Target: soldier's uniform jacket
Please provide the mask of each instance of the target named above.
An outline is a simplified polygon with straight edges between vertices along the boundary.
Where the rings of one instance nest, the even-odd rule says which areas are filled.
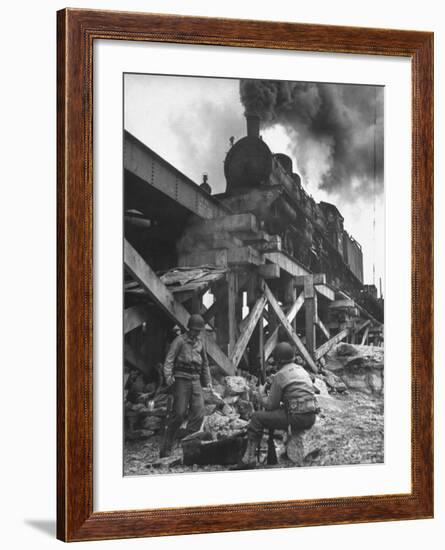
[[[305,369],[301,366],[293,363],[286,364],[274,375],[269,395],[266,404],[266,410],[277,410],[282,402],[289,414],[302,414],[316,411],[315,394],[311,378]]]
[[[204,344],[200,336],[192,340],[188,334],[183,334],[178,336],[171,344],[164,364],[164,375],[167,380],[173,375],[176,378],[194,379],[199,378],[203,386],[207,386],[211,381],[207,356]]]

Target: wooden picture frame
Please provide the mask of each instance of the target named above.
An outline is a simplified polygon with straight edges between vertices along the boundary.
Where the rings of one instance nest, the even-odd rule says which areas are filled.
[[[65,541],[74,541],[293,527],[303,526],[427,518],[433,517],[433,169],[433,34],[428,32],[344,27],[116,12],[65,9],[57,13],[58,47],[57,59],[58,227],[58,401],[57,537]],[[99,39],[212,45],[406,57],[412,62],[412,364],[411,493],[400,494],[179,508],[93,512],[93,166],[92,145],[93,113],[93,42]]]

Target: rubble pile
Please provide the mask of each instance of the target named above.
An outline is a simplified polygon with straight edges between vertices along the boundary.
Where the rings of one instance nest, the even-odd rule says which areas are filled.
[[[167,414],[167,403],[168,395],[166,389],[161,388],[157,389],[152,383],[142,387],[140,392],[135,392],[133,388],[131,392],[126,391],[125,400],[125,413],[126,429],[125,433],[126,439],[134,440],[151,437],[160,431],[165,426],[165,418]]]
[[[242,376],[229,376],[221,378],[214,379],[212,389],[203,389],[206,417],[201,431],[207,431],[212,435],[212,439],[217,440],[242,433],[255,409],[254,405],[257,392],[257,378],[252,376],[248,380]],[[165,426],[167,411],[168,389],[160,387],[156,389],[150,384],[142,388],[132,402],[127,398],[125,402],[125,413],[127,425],[126,438],[131,440],[152,437],[162,431]]]
[[[383,462],[384,425],[383,404],[383,367],[384,353],[381,347],[338,344],[327,356],[313,382],[320,410],[315,425],[310,429],[298,434],[292,434],[277,430],[274,434],[274,442],[278,457],[277,467],[316,466]],[[136,392],[126,392],[125,412],[126,420],[126,443],[124,461],[126,475],[175,472],[226,470],[228,464],[233,463],[233,455],[244,449],[246,428],[253,412],[258,409],[258,378],[247,373],[242,376],[224,376],[212,369],[212,389],[203,389],[206,416],[199,432],[190,435],[183,429],[182,440],[175,445],[172,457],[159,460],[159,452],[167,419],[169,393],[167,388],[138,384]],[[260,456],[265,457],[267,453],[267,434],[264,435]]]
[[[327,355],[326,368],[327,377],[335,376],[341,380],[347,389],[373,394],[382,394],[384,386],[384,348],[374,346],[356,345],[342,343],[337,346]]]

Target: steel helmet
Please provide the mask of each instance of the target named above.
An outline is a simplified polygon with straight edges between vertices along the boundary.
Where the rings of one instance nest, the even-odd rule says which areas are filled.
[[[279,342],[274,349],[273,354],[274,360],[279,363],[284,363],[293,361],[295,356],[294,350],[292,346],[287,342]]]
[[[204,320],[201,315],[197,314],[192,314],[189,319],[188,322],[188,329],[197,330],[201,330],[204,328],[205,324]]]

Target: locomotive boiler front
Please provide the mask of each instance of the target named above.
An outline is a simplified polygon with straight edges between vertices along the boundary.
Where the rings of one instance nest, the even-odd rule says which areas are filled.
[[[257,187],[263,183],[268,182],[272,169],[272,154],[268,146],[262,140],[259,135],[259,126],[260,120],[258,116],[254,115],[247,115],[247,136],[237,141],[227,154],[224,164],[224,171],[227,183],[227,194],[236,194],[252,188]]]

